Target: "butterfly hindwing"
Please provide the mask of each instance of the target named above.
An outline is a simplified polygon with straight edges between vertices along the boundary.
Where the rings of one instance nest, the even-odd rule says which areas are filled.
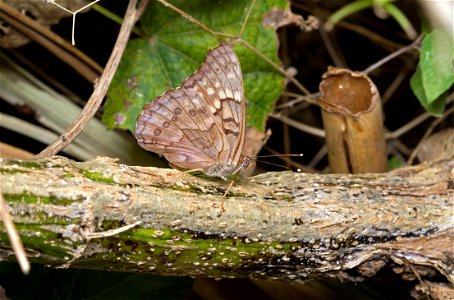
[[[146,104],[136,123],[135,135],[140,145],[144,148],[164,156],[174,166],[184,169],[202,169],[207,170],[207,174],[222,177],[235,169],[239,163],[244,142],[245,128],[245,101],[242,78],[239,61],[231,46],[227,44],[222,44],[208,53],[205,62],[190,76],[184,81],[181,87],[168,90],[161,96],[156,98],[152,103]]]

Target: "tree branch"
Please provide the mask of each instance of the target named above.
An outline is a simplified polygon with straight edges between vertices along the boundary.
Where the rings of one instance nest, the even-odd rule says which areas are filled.
[[[193,276],[244,277],[276,279],[300,282],[310,277],[327,276],[353,281],[360,281],[372,276],[385,266],[414,279],[439,275],[454,284],[453,217],[454,193],[452,171],[454,160],[433,162],[380,174],[340,175],[305,174],[288,172],[268,173],[236,182],[225,199],[225,212],[221,213],[220,204],[228,182],[197,177],[176,170],[139,167],[117,164],[114,160],[102,157],[86,162],[75,162],[62,157],[53,157],[32,162],[2,159],[0,166],[2,173],[1,188],[31,261],[55,266],[153,272]],[[14,259],[4,228],[0,227],[0,258],[5,261]]]

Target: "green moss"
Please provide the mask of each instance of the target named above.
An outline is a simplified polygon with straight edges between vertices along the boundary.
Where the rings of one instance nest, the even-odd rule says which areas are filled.
[[[36,249],[40,249],[41,256],[46,254],[54,258],[57,257],[61,257],[63,262],[65,257],[72,257],[73,248],[67,245],[80,245],[80,243],[76,243],[72,241],[69,242],[57,232],[43,229],[43,225],[19,224],[15,224],[16,228],[20,235],[23,244],[25,248]],[[0,246],[10,247],[9,240],[6,233],[0,230]]]
[[[6,161],[6,164],[9,165],[17,165],[25,168],[34,169],[42,169],[44,168],[41,164],[37,162],[29,161],[14,160],[12,161]]]
[[[0,168],[0,173],[13,174],[29,173],[30,172],[26,170],[10,169]]]
[[[31,195],[30,193],[24,192],[25,193],[17,194],[4,194],[5,200],[8,202],[14,202],[23,201],[27,203],[42,203],[46,204],[63,205],[63,206],[68,205],[76,201],[80,201],[81,199],[76,200],[72,199],[64,198],[59,198],[52,196],[39,196]]]
[[[293,197],[290,196],[285,194],[281,194],[283,195],[279,195],[282,200],[287,202],[291,202],[293,201]]]
[[[183,233],[179,231],[175,231],[167,229],[161,230],[157,229],[145,228],[137,228],[139,229],[134,229],[129,234],[132,239],[137,241],[148,242],[152,241],[154,243],[158,244],[162,244],[167,243],[168,240],[173,240],[176,236],[180,240],[187,240],[192,239],[192,235],[188,233]]]
[[[49,215],[48,213],[41,211],[37,212],[34,212],[32,217],[34,223],[38,223],[41,225],[56,225],[65,226],[71,224],[80,224],[80,220],[78,219],[73,219],[64,217],[57,215]]]
[[[117,184],[113,178],[114,177],[107,177],[102,174],[103,173],[97,172],[93,172],[83,169],[82,169],[78,172],[83,175],[87,178],[91,180],[105,183],[112,184]]]
[[[184,231],[164,229],[138,228],[122,233],[115,237],[110,237],[103,240],[102,245],[108,249],[114,250],[116,254],[120,253],[121,259],[127,257],[133,261],[150,260],[159,265],[171,263],[173,267],[187,267],[188,264],[216,264],[243,265],[252,260],[258,257],[270,257],[280,253],[283,255],[292,253],[302,246],[297,242],[271,242],[244,240],[239,238],[216,235],[206,235]]]

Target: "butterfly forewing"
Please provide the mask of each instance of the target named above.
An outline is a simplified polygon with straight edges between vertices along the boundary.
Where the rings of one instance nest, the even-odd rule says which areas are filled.
[[[208,175],[224,177],[237,171],[241,166],[241,152],[244,146],[245,126],[245,101],[241,71],[238,59],[231,46],[226,43],[208,52],[205,62],[201,65],[197,71],[187,78],[179,88],[168,90],[161,96],[156,98],[152,103],[146,104],[136,123],[135,135],[140,145],[144,148],[164,156],[172,165],[182,169],[201,169]]]

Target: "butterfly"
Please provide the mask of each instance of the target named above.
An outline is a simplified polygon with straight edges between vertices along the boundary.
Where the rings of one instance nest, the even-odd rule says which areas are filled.
[[[168,90],[162,95],[155,98],[153,102],[146,104],[137,119],[134,134],[140,146],[165,157],[173,168],[188,170],[198,170],[210,176],[226,179],[249,165],[249,159],[243,156],[242,152],[245,141],[245,99],[242,75],[239,60],[231,45],[224,43],[209,51],[203,64],[191,75],[185,79],[180,87]]]

